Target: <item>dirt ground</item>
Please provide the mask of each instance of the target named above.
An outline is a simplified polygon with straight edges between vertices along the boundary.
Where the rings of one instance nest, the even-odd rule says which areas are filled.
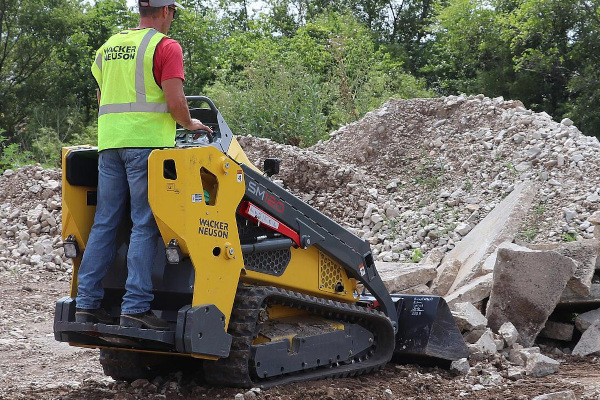
[[[23,399],[87,399],[91,400],[112,399],[122,400],[137,399],[231,399],[247,390],[227,388],[215,388],[202,384],[202,379],[191,372],[177,372],[151,381],[117,382],[103,375],[98,359],[98,350],[76,348],[55,341],[52,332],[54,302],[68,293],[68,282],[64,275],[43,271],[37,273],[14,270],[0,272],[0,399],[10,400]],[[244,398],[271,399],[414,399],[433,400],[455,398],[480,399],[532,399],[537,395],[568,390],[573,390],[578,399],[600,399],[600,357],[580,359],[568,357],[562,364],[557,374],[537,379],[526,378],[515,381],[505,379],[489,386],[474,385],[485,382],[485,375],[460,377],[442,369],[390,364],[381,372],[355,378],[309,382],[246,393]]]

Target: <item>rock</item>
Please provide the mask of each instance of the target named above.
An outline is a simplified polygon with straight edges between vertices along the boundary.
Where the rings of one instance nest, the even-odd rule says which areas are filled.
[[[493,279],[493,274],[488,274],[472,280],[473,281],[457,290],[444,297],[448,304],[452,306],[456,303],[463,302],[477,303],[489,297],[491,290]]]
[[[394,397],[393,393],[391,389],[388,388],[384,390],[384,394],[385,398],[390,400],[394,399]]]
[[[568,118],[565,118],[561,120],[561,124],[565,126],[572,126],[574,124],[573,121]]]
[[[539,347],[524,348],[516,343],[513,348],[509,350],[509,361],[514,364],[520,366],[525,366],[528,358],[533,354],[539,354],[540,352]]]
[[[575,326],[573,324],[551,321],[547,321],[544,327],[540,333],[541,336],[552,339],[564,341],[571,341],[573,337],[573,334]]]
[[[593,277],[595,272],[595,267],[600,247],[600,241],[593,239],[588,239],[584,240],[557,244],[529,245],[526,247],[536,250],[552,250],[564,256],[571,258],[577,263],[577,267],[573,276],[569,281],[562,297],[579,296],[585,296],[589,295]]]
[[[600,320],[597,320],[582,334],[581,338],[573,350],[572,354],[578,356],[584,356],[592,354],[596,354],[600,355]]]
[[[532,400],[577,400],[577,398],[572,390],[566,390],[568,391],[555,392],[547,394],[540,395],[533,398]]]
[[[476,329],[481,329],[487,327],[487,320],[478,309],[468,302],[464,302],[460,303],[455,303],[453,306],[452,314],[461,332],[470,331]]]
[[[575,324],[576,328],[582,333],[586,331],[595,321],[600,320],[600,308],[580,314],[576,317]]]
[[[496,248],[500,244],[507,241],[511,241],[517,232],[523,219],[528,211],[537,191],[536,185],[530,182],[522,182],[478,224],[447,254],[438,269],[438,274],[449,274],[452,269],[452,261],[446,264],[445,260],[459,260],[460,268],[452,284],[446,293],[442,293],[441,286],[436,289],[436,293],[447,294],[455,291],[460,287],[468,283],[474,278],[481,274],[481,265],[485,260]],[[446,268],[451,270],[446,272]]]
[[[486,315],[488,322],[488,326],[497,331],[506,322],[512,322],[519,333],[519,342],[527,347],[531,346],[537,336],[544,326],[549,315],[554,309],[567,282],[573,274],[576,268],[574,261],[553,251],[535,251],[525,248],[514,250],[503,248],[498,250],[497,263],[493,274],[494,278]]]
[[[478,351],[486,355],[492,355],[496,353],[497,349],[496,345],[494,341],[494,337],[493,333],[490,329],[486,329],[486,330],[480,338],[474,345]]]
[[[465,342],[471,344],[475,344],[481,337],[485,332],[487,328],[478,328],[480,329],[475,329],[468,332],[463,335]]]
[[[507,347],[513,346],[517,341],[519,337],[518,331],[515,327],[511,322],[506,322],[499,328],[498,333],[503,339]]]
[[[521,367],[510,366],[507,370],[507,378],[514,381],[521,379],[525,377],[525,369]]]
[[[432,283],[432,292],[438,295],[443,295],[447,294],[451,286],[455,279],[456,275],[460,269],[462,265],[461,261],[451,258],[448,256],[442,260],[442,262],[436,270],[436,276]]]
[[[461,223],[456,227],[454,231],[462,236],[466,236],[471,230],[472,229],[470,225],[466,223]]]
[[[408,263],[402,263],[384,262],[376,261],[375,263],[377,270],[390,293],[397,293],[403,290],[427,283],[434,279],[436,275],[436,267],[432,265],[427,265]]]
[[[470,367],[470,365],[467,359],[468,358],[462,358],[458,360],[456,360],[451,362],[450,368],[450,372],[451,371],[458,375],[467,375],[469,371]]]
[[[558,372],[559,366],[559,362],[554,360],[553,359],[542,354],[531,354],[527,359],[525,370],[527,376],[537,377],[537,378],[549,375]]]

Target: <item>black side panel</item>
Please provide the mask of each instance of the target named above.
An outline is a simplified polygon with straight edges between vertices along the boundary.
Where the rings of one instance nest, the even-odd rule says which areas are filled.
[[[395,326],[397,321],[397,314],[392,300],[376,270],[371,252],[370,246],[367,242],[353,234],[320,212],[277,185],[251,168],[242,164],[246,186],[245,199],[255,203],[299,233],[302,246],[306,247],[314,245],[343,265],[350,276],[362,282],[372,295],[377,298],[384,312],[392,321]]]
[[[96,148],[87,149],[79,149],[70,151],[67,155],[66,160],[66,180],[70,185],[74,186],[97,187],[98,181],[98,153]]]

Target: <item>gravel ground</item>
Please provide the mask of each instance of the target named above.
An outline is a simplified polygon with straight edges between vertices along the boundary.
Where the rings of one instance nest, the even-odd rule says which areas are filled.
[[[236,389],[210,387],[203,384],[202,377],[191,371],[174,372],[153,381],[117,382],[103,375],[98,359],[98,350],[72,347],[54,340],[52,330],[54,302],[69,291],[68,283],[64,279],[59,281],[56,272],[41,271],[37,273],[24,270],[0,272],[0,385],[0,399],[8,400],[27,399],[51,399],[90,400],[115,399],[119,400],[140,399],[232,399],[245,393],[244,399],[305,399],[310,398],[333,399],[420,399],[439,400],[451,398],[484,399],[532,399],[538,395],[568,390],[572,390],[579,399],[600,399],[600,357],[577,358],[564,356],[558,374],[535,379],[526,378],[515,381],[504,378],[494,383],[487,379],[487,369],[503,374],[502,365],[495,366],[484,363],[478,365],[481,372],[466,376],[456,376],[444,369],[390,364],[382,371],[361,377],[310,382],[279,387],[250,393]],[[39,282],[32,284],[32,274],[39,275]]]

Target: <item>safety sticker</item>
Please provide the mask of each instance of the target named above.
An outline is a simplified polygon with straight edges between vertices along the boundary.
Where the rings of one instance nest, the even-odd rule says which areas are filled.
[[[192,194],[192,202],[195,203],[201,203],[202,201],[202,194]]]
[[[243,174],[242,170],[238,170],[237,173],[237,182],[240,183],[243,181]]]
[[[365,267],[364,269],[364,264],[360,264],[359,267],[360,275],[363,276],[366,274]]]

